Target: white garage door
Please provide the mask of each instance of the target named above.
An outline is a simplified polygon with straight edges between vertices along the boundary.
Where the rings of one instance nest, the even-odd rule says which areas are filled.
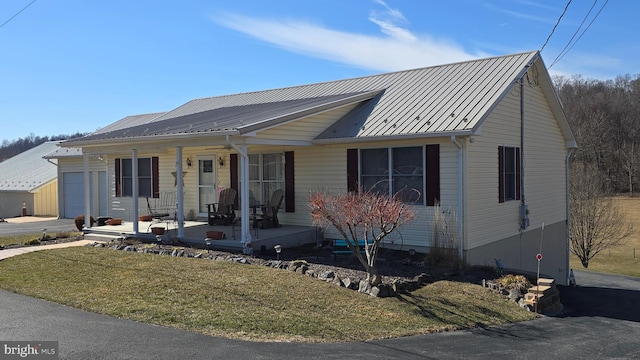
[[[83,214],[84,204],[84,174],[80,172],[81,173],[63,173],[63,183],[64,205],[64,218],[74,218],[79,215]]]

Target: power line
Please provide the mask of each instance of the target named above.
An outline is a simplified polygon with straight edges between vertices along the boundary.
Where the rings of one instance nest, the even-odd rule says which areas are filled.
[[[3,23],[0,25],[0,29],[1,28],[12,20],[25,10],[37,0],[32,0],[32,1],[19,11]]]
[[[552,63],[549,67],[550,68],[562,59],[575,45],[582,37],[598,17],[601,13],[604,8],[608,3],[609,0],[606,0],[605,2],[599,10],[591,21],[576,40],[568,49],[565,47],[566,51],[561,52]],[[568,42],[567,47],[569,44]]]
[[[542,47],[541,46],[540,53],[544,49],[547,44],[554,33],[561,20],[565,14],[568,8],[572,1],[573,0],[569,0],[566,5],[564,9],[553,28]]]
[[[562,54],[571,44],[571,43],[582,27],[589,16],[591,12],[595,6],[597,4],[598,0],[594,0],[594,1],[591,7],[583,19],[581,23],[574,33],[565,46],[554,60],[551,66],[555,63]]]

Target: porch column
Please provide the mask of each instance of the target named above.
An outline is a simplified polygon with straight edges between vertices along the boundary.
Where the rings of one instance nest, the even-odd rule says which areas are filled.
[[[240,170],[241,198],[241,218],[243,219],[241,222],[242,238],[241,242],[245,243],[243,252],[251,254],[252,250],[251,245],[252,239],[250,231],[249,198],[249,160],[247,152],[247,145],[241,145],[239,152],[241,156]]]
[[[138,199],[139,194],[138,163],[138,156],[137,149],[132,149],[132,215],[131,213],[132,218],[131,220],[133,224],[133,233],[138,235],[139,231],[138,215],[139,209]]]
[[[176,149],[176,174],[177,196],[177,207],[176,211],[178,227],[177,234],[177,238],[184,238],[184,210],[183,212],[184,190],[183,178],[182,173],[183,173],[182,162],[182,152],[183,148],[179,145]]]
[[[90,218],[91,220],[91,202],[90,183],[89,160],[89,154],[83,151],[83,164],[84,186],[84,228],[91,228]]]

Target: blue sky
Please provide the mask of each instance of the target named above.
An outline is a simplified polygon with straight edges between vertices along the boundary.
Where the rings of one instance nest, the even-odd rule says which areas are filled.
[[[541,49],[567,3],[560,0],[290,0],[277,1],[257,0],[214,1],[192,0],[120,0],[98,1],[74,0],[37,0],[6,23],[33,0],[1,0],[0,6],[0,80],[0,140],[12,140],[32,134],[40,136],[90,132],[130,115],[171,110],[190,99],[340,79]],[[548,68],[569,42],[580,38],[561,59],[549,69],[552,75],[581,75],[586,78],[613,79],[619,75],[640,73],[640,26],[636,15],[640,13],[640,1],[622,0],[573,0],[542,53]]]

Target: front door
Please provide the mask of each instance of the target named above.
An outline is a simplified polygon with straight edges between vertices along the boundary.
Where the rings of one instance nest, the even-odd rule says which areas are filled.
[[[217,192],[215,166],[215,156],[198,156],[198,198],[199,216],[207,216],[207,204],[217,202],[216,195]]]

